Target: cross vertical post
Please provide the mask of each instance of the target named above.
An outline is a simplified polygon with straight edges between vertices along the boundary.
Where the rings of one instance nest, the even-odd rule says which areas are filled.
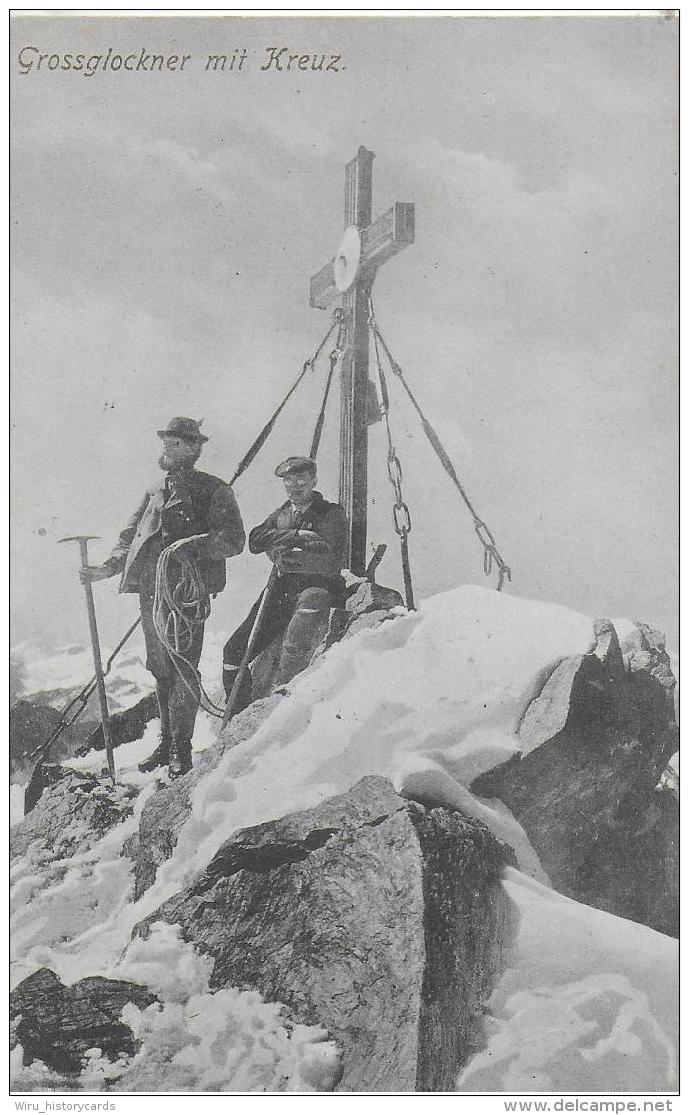
[[[348,566],[354,574],[363,575],[366,565],[367,517],[368,405],[369,334],[367,312],[371,278],[359,277],[352,288],[344,294],[344,312],[349,343],[343,360],[341,382],[340,463],[339,501],[346,511],[350,526]],[[355,158],[345,166],[345,184],[344,227],[366,228],[370,224],[372,208],[372,172],[374,153],[361,146]]]
[[[368,424],[381,418],[377,406],[374,414],[369,408],[375,389],[369,378],[369,342],[368,301],[372,284],[378,268],[415,240],[415,215],[413,202],[398,202],[372,221],[372,173],[374,153],[361,146],[356,155],[345,167],[344,237],[335,257],[323,266],[310,280],[310,306],[324,310],[340,300],[343,307],[347,332],[347,345],[341,365],[340,455],[339,499],[349,519],[348,566],[354,574],[363,575],[366,571],[368,456]]]

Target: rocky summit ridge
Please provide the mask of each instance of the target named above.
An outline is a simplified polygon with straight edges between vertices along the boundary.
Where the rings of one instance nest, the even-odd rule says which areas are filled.
[[[672,673],[661,635],[643,624],[616,625],[468,587],[428,603],[427,616],[402,616],[396,600],[363,588],[343,638],[320,654],[288,696],[268,695],[241,713],[178,782],[124,782],[113,793],[90,772],[54,765],[33,811],[12,832],[15,911],[20,928],[47,911],[68,919],[60,903],[72,870],[85,903],[69,925],[73,937],[17,934],[17,983],[11,1001],[18,1089],[37,1090],[43,1065],[54,1088],[85,1089],[85,1066],[98,1050],[100,1090],[136,1090],[161,1017],[189,1000],[190,990],[172,992],[125,961],[169,933],[198,959],[207,1006],[223,994],[254,995],[277,1009],[287,1044],[319,1027],[320,1039],[294,1069],[281,1068],[254,1090],[450,1091],[489,1046],[491,1000],[519,953],[520,913],[502,879],[517,867],[557,893],[619,919],[620,971],[624,971],[628,923],[639,942],[654,930],[660,943],[677,934],[678,799],[662,775],[677,746]],[[237,1075],[197,1076],[171,1046],[167,1087],[236,1089]],[[104,855],[112,855],[121,894],[106,889],[97,872]],[[642,1087],[669,1091],[672,1075],[649,1066]],[[380,687],[367,713],[362,695]],[[564,1088],[556,1065],[548,1082]],[[606,1091],[605,1063],[597,1084]]]

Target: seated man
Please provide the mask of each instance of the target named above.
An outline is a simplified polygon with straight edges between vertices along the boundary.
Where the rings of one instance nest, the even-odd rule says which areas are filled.
[[[284,631],[282,647],[273,688],[280,688],[307,666],[315,649],[327,630],[330,608],[340,605],[344,588],[341,570],[344,564],[347,539],[347,520],[342,506],[326,501],[315,488],[317,478],[315,461],[305,457],[293,456],[278,465],[274,474],[283,480],[288,499],[249,534],[249,550],[256,554],[266,552],[278,569],[278,577],[252,651],[254,658]],[[244,621],[225,644],[223,658],[225,692],[230,696],[260,605],[260,597]],[[234,711],[240,710],[251,702],[251,683],[248,670]]]

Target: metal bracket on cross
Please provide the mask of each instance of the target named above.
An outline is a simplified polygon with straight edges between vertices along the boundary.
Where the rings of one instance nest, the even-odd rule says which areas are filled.
[[[346,291],[351,289],[356,279],[371,279],[379,267],[406,247],[415,242],[415,203],[397,202],[368,227],[360,230],[353,225],[346,229],[345,234],[336,255],[310,279],[310,304],[311,308],[326,309]],[[347,286],[342,285],[342,277],[346,264],[354,258],[353,238],[350,233],[359,233],[359,245],[355,276]]]

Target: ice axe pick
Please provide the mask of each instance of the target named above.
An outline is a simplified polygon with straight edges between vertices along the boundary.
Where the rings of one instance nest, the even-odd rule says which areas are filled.
[[[116,783],[114,757],[110,723],[101,657],[92,587],[91,581],[85,577],[84,582],[96,681],[100,705],[102,726],[109,773],[113,783]],[[81,563],[83,569],[88,568],[88,541],[100,536],[79,535],[66,537],[58,541],[62,542],[79,542]]]

